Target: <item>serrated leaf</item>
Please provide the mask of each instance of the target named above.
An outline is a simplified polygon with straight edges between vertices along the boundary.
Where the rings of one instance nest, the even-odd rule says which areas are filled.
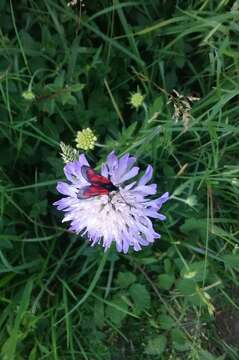
[[[116,284],[122,288],[126,288],[130,285],[136,281],[136,276],[131,272],[119,272],[119,273],[116,280]]]
[[[191,264],[189,264],[187,269],[184,267],[181,272],[181,274],[182,278],[189,279],[191,278],[192,279],[195,281],[201,281],[204,279],[205,275],[205,262],[203,261],[198,261]]]
[[[190,349],[190,344],[185,335],[180,329],[176,328],[177,329],[173,329],[171,333],[172,343],[174,348],[179,351],[185,351]]]
[[[33,204],[32,208],[30,212],[30,216],[33,217],[39,216],[42,215],[46,215],[47,213],[47,209],[48,203],[47,199],[46,199],[39,201]]]
[[[168,273],[172,271],[172,264],[170,260],[171,259],[166,258],[164,261],[164,269],[165,273]]]
[[[175,278],[173,274],[162,274],[158,276],[158,280],[157,283],[159,287],[159,288],[167,290],[169,290],[172,286],[174,284]]]
[[[120,325],[122,321],[127,315],[126,311],[128,310],[128,306],[126,302],[123,301],[121,297],[117,296],[115,296],[111,302],[112,304],[117,305],[118,308],[123,309],[121,310],[118,309],[109,305],[106,309],[106,313],[109,318],[114,324],[118,326]]]
[[[159,326],[161,329],[168,330],[172,328],[175,324],[175,320],[173,319],[169,316],[165,314],[161,314],[159,317]]]
[[[226,265],[238,268],[239,266],[239,254],[230,254],[222,256],[222,259]]]
[[[138,261],[140,264],[147,265],[152,265],[150,264],[158,263],[158,259],[154,257],[146,257],[142,258],[139,258]]]
[[[151,301],[149,292],[148,291],[144,285],[138,284],[134,284],[130,287],[129,291],[130,295],[132,298],[134,302],[136,309],[136,311],[141,312],[145,310],[149,309],[150,305],[150,301]]]
[[[207,351],[205,350],[200,350],[199,355],[199,360],[221,360],[225,359],[225,356],[223,355],[219,357],[215,356]]]
[[[164,351],[166,347],[167,343],[167,340],[165,336],[164,335],[161,335],[149,340],[147,345],[145,351],[148,355],[161,355]]]
[[[85,85],[80,83],[78,84],[76,84],[70,85],[70,90],[73,92],[79,92],[83,89]]]
[[[183,295],[188,296],[192,295],[192,294],[196,293],[196,285],[192,279],[182,279],[177,282],[176,286],[180,291]]]
[[[75,106],[76,104],[77,106],[77,101],[75,97],[69,92],[71,91],[65,91],[59,96],[58,100],[63,104],[61,105],[66,105],[66,104]]]
[[[185,222],[180,228],[181,231],[186,234],[193,234],[193,236],[195,239],[199,237],[204,241],[207,235],[207,219],[200,219],[194,218],[190,218],[185,221]]]

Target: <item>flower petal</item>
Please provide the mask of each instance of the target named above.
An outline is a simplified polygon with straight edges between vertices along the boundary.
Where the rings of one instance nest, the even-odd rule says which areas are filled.
[[[57,187],[57,191],[62,194],[65,195],[66,195],[70,196],[75,197],[76,192],[77,192],[76,188],[75,188],[72,186],[66,183],[62,182],[58,182]]]
[[[138,192],[139,192],[145,195],[154,195],[157,191],[157,186],[156,184],[152,184],[150,185],[141,185],[137,186],[132,190]]]
[[[113,151],[108,155],[107,160],[107,165],[111,173],[115,170],[114,169],[118,166],[118,160],[117,156],[116,156],[114,151]]]
[[[125,175],[120,178],[120,183],[122,183],[138,175],[139,169],[139,167],[133,167],[131,170],[126,173],[125,174]]]
[[[84,154],[81,154],[79,158],[79,160],[72,162],[67,163],[64,168],[64,172],[66,177],[71,183],[83,186],[88,184],[87,183],[87,182],[83,176],[82,177],[81,169],[83,165],[89,166],[89,164]]]
[[[106,165],[107,164],[102,164],[101,169],[101,175],[107,178],[108,178],[109,173],[108,168]]]
[[[141,178],[138,183],[140,185],[144,185],[148,183],[151,179],[153,174],[153,169],[151,165],[148,165],[148,166],[144,174]]]

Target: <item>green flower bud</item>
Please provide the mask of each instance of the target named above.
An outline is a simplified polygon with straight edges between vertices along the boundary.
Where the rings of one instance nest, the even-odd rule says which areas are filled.
[[[131,94],[130,101],[131,106],[135,108],[136,110],[143,104],[145,96],[141,94],[141,92],[139,91],[135,93],[133,93]]]
[[[78,131],[77,134],[75,141],[76,141],[76,147],[80,149],[87,150],[92,150],[94,149],[97,138],[93,132],[90,128],[86,128],[81,131]]]
[[[22,94],[22,96],[25,100],[29,101],[31,101],[35,100],[35,96],[36,97],[34,93],[30,90],[26,90],[28,91],[24,91]]]

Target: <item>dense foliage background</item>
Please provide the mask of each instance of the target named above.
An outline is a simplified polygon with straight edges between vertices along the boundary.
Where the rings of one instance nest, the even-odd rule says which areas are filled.
[[[239,257],[238,247],[239,143],[238,131],[239,69],[238,37],[239,2],[227,0],[192,0],[80,1],[71,7],[63,0],[0,0],[0,272],[0,338],[1,360],[74,359],[78,360],[157,359],[238,359],[239,318],[238,283]],[[155,222],[155,226],[163,238],[139,253],[118,254],[113,249],[105,255],[100,247],[90,248],[85,240],[68,233],[66,224],[61,223],[62,215],[51,205],[58,197],[55,188],[57,180],[63,178],[63,163],[59,153],[59,141],[74,144],[75,132],[89,126],[97,134],[99,146],[86,154],[93,167],[99,166],[113,148],[119,155],[127,151],[136,156],[142,169],[150,162],[154,167],[154,179],[158,184],[160,194],[168,190],[173,198],[164,208],[168,220],[163,223]],[[144,104],[137,109],[130,104],[130,97],[137,91],[144,95]],[[178,122],[173,116],[176,109],[180,109]],[[192,102],[186,97],[200,97],[199,101]]]

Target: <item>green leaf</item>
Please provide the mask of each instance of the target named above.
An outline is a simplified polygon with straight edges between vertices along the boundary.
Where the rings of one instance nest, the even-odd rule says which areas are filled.
[[[30,216],[33,217],[42,216],[47,214],[47,207],[48,203],[47,199],[43,199],[45,200],[38,201],[35,203],[34,203],[30,212]]]
[[[177,282],[176,286],[180,291],[183,295],[188,296],[192,295],[192,294],[196,293],[196,285],[193,280],[189,279],[182,279]]]
[[[122,288],[126,288],[130,285],[136,281],[136,276],[131,272],[119,272],[116,280],[116,284]]]
[[[49,114],[50,115],[54,114],[56,112],[55,105],[55,99],[48,98],[50,99],[45,99],[42,101],[38,103],[38,105],[39,109]]]
[[[109,305],[106,309],[106,314],[114,324],[118,326],[120,325],[122,321],[127,315],[126,311],[128,310],[128,306],[125,301],[123,301],[121,297],[117,296],[114,296],[113,300],[110,302],[115,305],[122,310],[120,310],[114,307],[110,306]]]
[[[175,320],[173,319],[169,316],[165,314],[163,314],[159,316],[159,324],[160,328],[164,330],[168,330],[172,328],[175,324]]]
[[[219,356],[220,357],[215,356],[209,352],[205,350],[200,350],[199,353],[199,360],[223,360],[225,359],[225,355]]]
[[[161,112],[163,108],[164,102],[163,98],[164,97],[160,96],[156,98],[155,99],[152,105],[150,105],[149,110],[149,119],[152,118],[153,115],[158,112]]]
[[[175,278],[173,274],[161,274],[163,275],[159,275],[158,278],[157,285],[158,283],[159,288],[167,290],[169,290],[172,286],[174,284]]]
[[[71,94],[70,90],[68,91],[66,91],[62,92],[62,93],[58,98],[58,100],[63,104],[61,105],[66,105],[66,104],[75,106],[77,105],[77,101],[75,97]]]
[[[154,257],[146,257],[142,258],[138,258],[138,262],[141,264],[145,265],[149,265],[153,264],[158,263],[158,259]]]
[[[73,92],[79,92],[83,89],[85,85],[80,83],[78,84],[76,84],[70,85],[70,90]]]
[[[239,254],[230,254],[222,256],[222,260],[224,261],[226,265],[237,268],[239,267]]]
[[[63,71],[55,78],[53,83],[54,89],[59,89],[63,88],[65,80],[65,72]]]
[[[136,308],[136,310],[139,312],[149,309],[150,305],[150,295],[148,291],[144,285],[138,284],[134,284],[130,287],[129,292],[135,304]]]
[[[190,349],[190,344],[183,332],[180,329],[176,328],[177,329],[173,329],[171,333],[173,347],[178,351],[185,351]]]
[[[165,273],[169,273],[172,272],[172,264],[170,260],[171,259],[166,258],[164,261],[164,269]]]
[[[198,239],[200,237],[204,242],[207,235],[207,219],[200,219],[194,218],[190,218],[185,221],[185,222],[180,228],[180,229],[183,233],[191,235],[194,240]]]
[[[204,279],[205,273],[204,275],[205,267],[205,262],[203,261],[200,261],[189,264],[187,269],[184,267],[181,272],[181,276],[186,279],[192,279],[195,281],[201,281]]]
[[[167,343],[167,340],[165,336],[164,335],[160,335],[150,340],[149,340],[147,345],[145,349],[145,353],[149,355],[161,355],[164,351],[166,347]]]

